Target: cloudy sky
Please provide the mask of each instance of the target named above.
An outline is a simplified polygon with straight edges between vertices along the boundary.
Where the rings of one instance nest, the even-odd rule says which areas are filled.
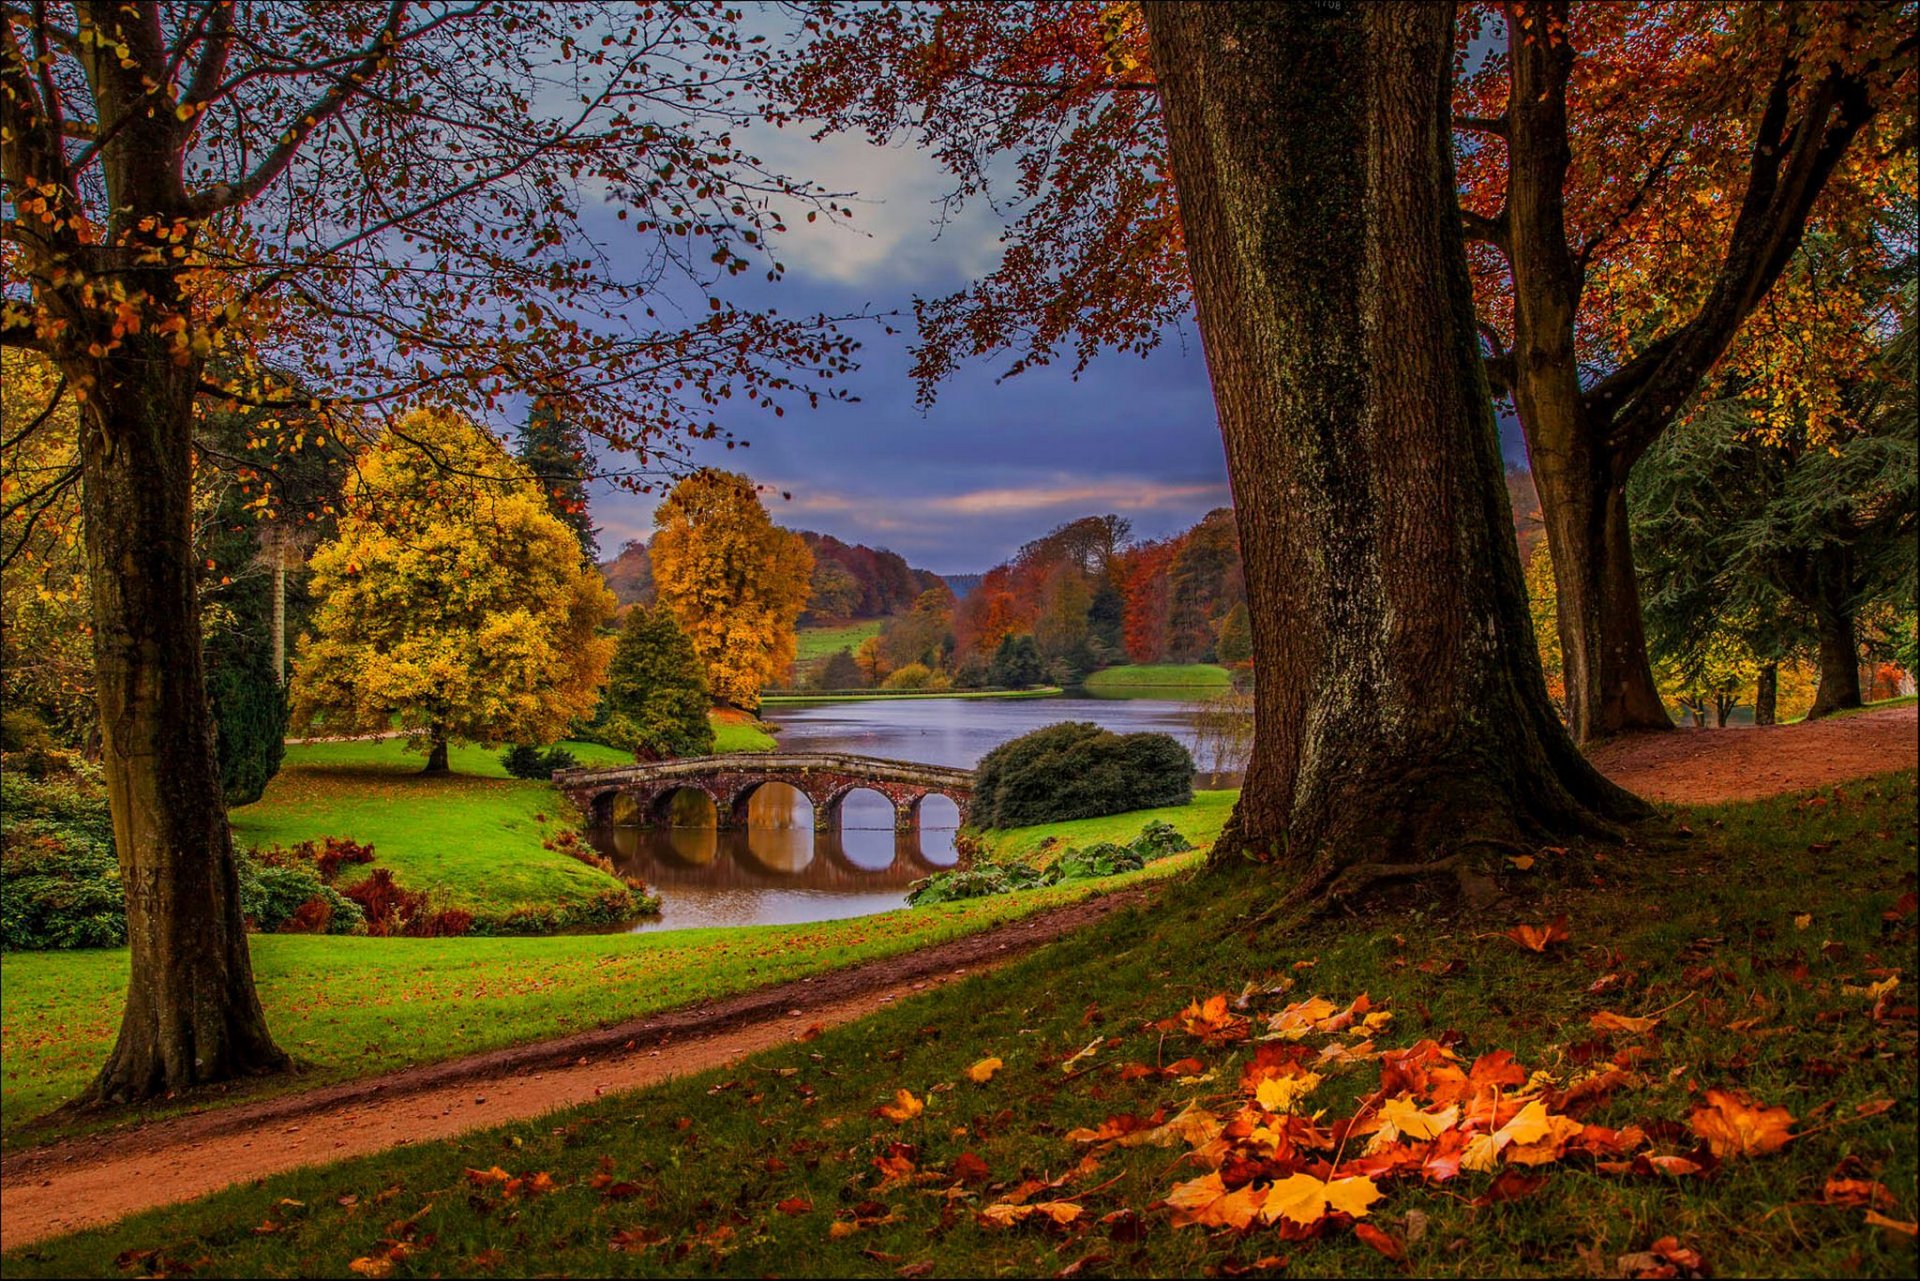
[[[975,362],[943,385],[931,410],[918,407],[910,377],[913,297],[943,295],[976,279],[997,264],[1002,220],[979,200],[942,225],[934,223],[951,182],[928,155],[909,145],[875,146],[856,134],[814,142],[806,129],[756,125],[742,144],[777,172],[855,196],[853,221],[788,217],[791,230],[770,247],[788,269],[784,281],[728,289],[735,302],[798,314],[896,313],[892,336],[877,321],[854,331],[864,344],[858,371],[841,385],[859,400],[790,407],[784,417],[742,406],[725,424],[750,448],[696,452],[696,460],[745,471],[764,485],[776,521],[898,551],[916,566],[946,573],[979,572],[1003,560],[1022,543],[1078,516],[1114,512],[1131,519],[1137,537],[1152,538],[1179,531],[1232,498],[1197,330],[1189,318],[1149,357],[1107,354],[1075,380],[1065,367],[1040,368],[1002,380],[1008,358]],[[592,507],[606,553],[650,533],[654,500],[602,486]],[[1524,460],[1516,426],[1508,420],[1504,434],[1509,460]],[[608,244],[632,233],[615,229],[608,210]]]
[[[933,222],[947,181],[931,159],[909,146],[877,147],[850,135],[815,144],[802,130],[759,127],[745,144],[773,168],[857,195],[852,223],[790,219],[792,230],[772,248],[789,269],[782,283],[731,292],[741,303],[770,303],[785,313],[901,312],[894,336],[876,322],[855,331],[864,344],[859,369],[844,385],[859,401],[789,409],[784,417],[744,409],[725,424],[751,444],[745,451],[712,450],[695,457],[748,473],[771,489],[766,501],[780,523],[896,550],[917,566],[952,573],[982,571],[1054,525],[1090,513],[1118,512],[1145,538],[1178,531],[1229,500],[1224,458],[1196,331],[1187,324],[1149,358],[1105,356],[1074,381],[1066,369],[1038,369],[1002,381],[1006,360],[973,365],[945,384],[931,410],[918,408],[909,374],[913,296],[946,293],[976,278],[997,261],[1000,220],[982,204],[940,229]],[[606,552],[651,531],[652,500],[602,487],[592,507]]]

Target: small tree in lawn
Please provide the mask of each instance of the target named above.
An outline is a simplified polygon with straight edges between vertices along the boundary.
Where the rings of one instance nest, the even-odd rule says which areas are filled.
[[[738,474],[704,468],[680,481],[655,513],[656,533],[650,547],[658,601],[673,613],[704,663],[711,693],[718,699],[746,708],[758,707],[760,689],[781,677],[790,668],[796,653],[795,627],[811,591],[813,556],[799,536],[773,524],[751,480]]]
[[[627,614],[608,673],[607,696],[608,719],[603,736],[609,743],[632,751],[638,761],[710,754],[714,747],[705,669],[690,640],[667,608],[658,605],[633,607]]]
[[[337,537],[313,556],[314,634],[301,639],[291,693],[293,723],[308,732],[359,733],[404,729],[411,748],[426,752],[428,773],[445,773],[450,741],[552,742],[575,719],[592,713],[615,643],[597,631],[612,614],[614,600],[592,565],[583,564],[574,531],[548,511],[537,484],[483,429],[452,411],[421,410],[408,415],[360,460]]]

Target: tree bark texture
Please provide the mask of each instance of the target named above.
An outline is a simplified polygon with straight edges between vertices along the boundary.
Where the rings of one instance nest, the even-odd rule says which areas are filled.
[[[177,366],[164,340],[135,337],[106,359],[88,363],[95,382],[82,416],[83,499],[92,609],[99,723],[118,859],[126,893],[130,972],[126,1006],[116,1045],[89,1091],[94,1102],[139,1100],[288,1065],[269,1034],[252,977],[235,861],[216,764],[211,713],[206,699],[192,545],[192,394],[197,371]]]
[[[1564,193],[1570,159],[1565,88],[1575,55],[1566,42],[1536,36],[1511,42],[1513,90],[1508,111],[1511,176],[1502,245],[1513,268],[1515,349],[1511,357],[1512,389],[1546,526],[1557,591],[1557,612],[1570,731],[1578,742],[1631,730],[1671,728],[1648,658],[1627,518],[1626,485],[1632,463],[1584,400],[1574,333],[1585,274],[1567,238]]]
[[[446,774],[450,772],[449,753],[449,745],[446,737],[436,736],[431,740],[428,758],[422,772],[426,774]]]
[[[1777,722],[1777,707],[1779,666],[1777,662],[1769,662],[1761,666],[1757,680],[1755,702],[1755,726],[1771,726]]]
[[[1812,604],[1818,645],[1819,676],[1814,702],[1807,715],[1808,719],[1820,718],[1840,710],[1862,707],[1863,701],[1860,677],[1860,657],[1846,552],[1829,550],[1818,559]]]
[[[1294,877],[1296,897],[1337,891],[1399,868],[1443,862],[1473,847],[1600,830],[1645,808],[1592,769],[1569,739],[1547,694],[1530,625],[1456,211],[1449,128],[1451,6],[1416,2],[1361,5],[1152,3],[1147,11],[1203,335],[1234,488],[1253,630],[1256,734],[1245,786],[1218,853],[1273,860]]]

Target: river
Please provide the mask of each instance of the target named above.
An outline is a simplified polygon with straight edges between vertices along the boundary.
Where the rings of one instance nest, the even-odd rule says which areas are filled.
[[[720,831],[713,827],[710,806],[678,811],[679,825],[670,828],[600,827],[589,833],[594,844],[625,872],[643,879],[663,896],[663,913],[636,928],[654,930],[707,926],[806,923],[871,914],[903,906],[910,883],[953,863],[957,812],[950,802],[929,797],[918,833],[895,834],[891,805],[879,794],[862,790],[846,798],[840,833],[815,834],[809,802],[784,784],[768,784],[750,798],[747,829]],[[1194,751],[1193,705],[1176,701],[1060,697],[1040,699],[928,698],[785,704],[763,711],[784,751],[835,751],[971,769],[997,745],[1040,727],[1068,720],[1091,721],[1118,732],[1157,731],[1172,734]],[[1228,780],[1202,775],[1201,782],[1219,785]]]

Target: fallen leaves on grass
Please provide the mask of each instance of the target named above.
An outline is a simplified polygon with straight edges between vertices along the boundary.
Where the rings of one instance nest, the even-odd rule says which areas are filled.
[[[1597,1031],[1633,1034],[1642,1034],[1649,1031],[1662,1021],[1658,1016],[1628,1016],[1608,1011],[1602,1011],[1591,1016],[1588,1021],[1590,1027]]]
[[[1789,1130],[1795,1120],[1786,1108],[1762,1105],[1741,1090],[1708,1089],[1706,1103],[1692,1111],[1688,1123],[1693,1132],[1706,1141],[1714,1155],[1721,1158],[1762,1156],[1777,1151],[1794,1137]]]
[[[884,1104],[876,1109],[877,1115],[898,1123],[905,1123],[918,1117],[925,1112],[925,1104],[905,1088],[897,1089],[894,1101],[889,1104]]]
[[[1540,925],[1518,924],[1502,932],[1502,936],[1510,939],[1531,953],[1545,953],[1550,946],[1567,940],[1569,936],[1567,918],[1562,916],[1549,923]]]
[[[997,1057],[987,1057],[976,1062],[965,1070],[965,1075],[976,1084],[984,1084],[990,1081],[996,1072],[1004,1065],[1003,1060]]]

